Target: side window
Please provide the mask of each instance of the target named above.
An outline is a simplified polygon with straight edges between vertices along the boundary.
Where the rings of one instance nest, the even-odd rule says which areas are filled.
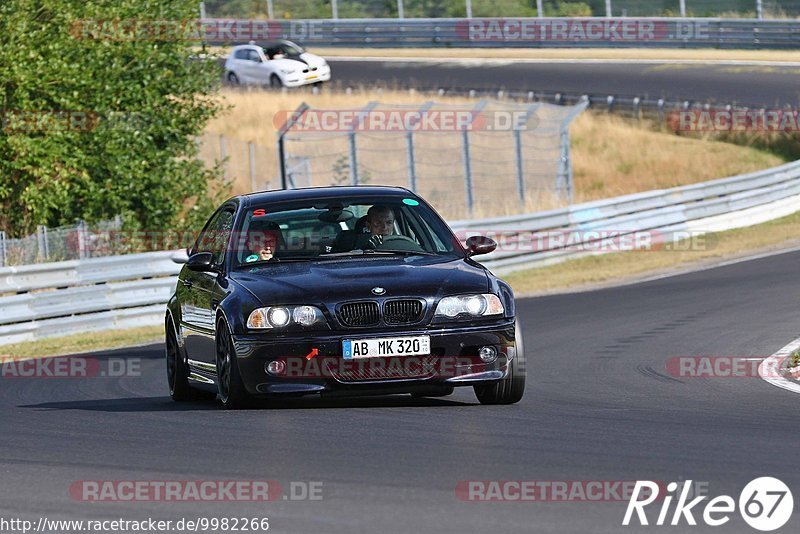
[[[249,60],[255,62],[260,63],[261,59],[259,53],[255,50],[250,49],[248,52]]]
[[[214,262],[218,265],[222,264],[233,227],[234,213],[230,209],[226,209],[215,215],[201,234],[195,247],[193,252],[209,252],[213,254]]]
[[[240,49],[235,51],[234,58],[237,59],[242,60],[246,60],[249,58],[249,54],[247,49]]]

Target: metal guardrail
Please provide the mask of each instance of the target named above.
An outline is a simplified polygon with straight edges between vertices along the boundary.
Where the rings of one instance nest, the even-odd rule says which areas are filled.
[[[471,47],[494,48],[499,47],[550,48],[554,47],[663,48],[711,48],[790,49],[800,47],[800,20],[778,20],[699,18],[593,18],[396,19],[359,19],[271,20],[267,21],[212,19],[203,19],[207,44],[226,45],[254,40],[265,41],[283,38],[297,41],[310,46],[379,47]]]
[[[653,191],[575,205],[567,208],[516,216],[452,222],[451,227],[463,238],[476,234],[501,233],[501,247],[481,262],[499,274],[522,268],[539,266],[599,252],[589,246],[596,238],[590,231],[610,231],[623,235],[646,231],[656,234],[665,242],[683,237],[687,231],[697,234],[740,227],[780,217],[797,211],[800,199],[800,161],[759,172],[669,189]],[[0,295],[0,345],[60,335],[145,325],[159,325],[163,320],[166,303],[174,290],[180,266],[171,259],[176,252],[166,251],[6,268],[0,269]],[[530,235],[539,232],[563,232],[585,238],[569,246],[530,249],[523,244]]]
[[[494,232],[501,234],[503,242],[497,251],[483,258],[482,263],[500,274],[528,266],[541,266],[570,258],[593,253],[591,245],[606,239],[591,232],[603,230],[621,236],[643,232],[648,232],[665,242],[683,238],[690,232],[697,234],[751,225],[755,214],[764,220],[763,212],[772,210],[778,203],[794,197],[800,197],[800,161],[754,173],[668,189],[652,191],[575,205],[570,207],[520,216],[513,216],[473,221],[454,221],[450,226],[463,237]],[[542,249],[532,245],[531,236],[538,232],[560,232],[571,236],[570,245]],[[787,212],[776,210],[771,213],[773,219],[795,211],[795,207]],[[723,225],[714,219],[721,216],[727,216]]]

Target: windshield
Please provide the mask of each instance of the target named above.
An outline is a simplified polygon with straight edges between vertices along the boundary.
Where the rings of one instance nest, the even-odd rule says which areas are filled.
[[[282,43],[277,44],[263,48],[265,56],[272,59],[283,57],[298,56],[304,53],[305,51],[302,47],[294,43],[286,41]]]
[[[256,205],[249,208],[239,228],[239,244],[236,248],[234,263],[240,265],[269,262],[292,261],[311,261],[369,254],[382,255],[423,255],[460,256],[464,253],[447,226],[435,212],[413,197],[378,199],[372,197],[362,200],[310,200],[302,202]]]

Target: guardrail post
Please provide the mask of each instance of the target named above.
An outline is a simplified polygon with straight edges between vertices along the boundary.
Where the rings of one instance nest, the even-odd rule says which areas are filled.
[[[255,156],[255,146],[252,141],[248,143],[249,159],[249,168],[251,183],[251,187],[252,191],[256,191],[257,189],[256,169]]]
[[[285,142],[284,143],[285,136],[294,124],[298,122],[309,107],[304,101],[287,119],[285,123],[282,125],[277,134],[278,157],[279,171],[281,179],[281,186],[283,190],[288,189],[289,183],[289,179],[287,173],[286,159]]]
[[[612,17],[612,7],[611,0],[606,0],[605,3],[606,15],[607,19]]]
[[[413,137],[413,131],[409,130],[406,136],[407,152],[408,170],[409,188],[412,192],[416,192],[416,178],[415,157]]]
[[[466,14],[466,18],[471,20],[472,16],[472,7],[471,0],[465,0]]]
[[[402,19],[405,18],[404,15],[404,5],[403,0],[397,0],[398,19]]]
[[[763,20],[763,1],[761,0],[756,0],[756,15],[757,19],[762,20]]]
[[[463,145],[463,152],[465,176],[466,200],[469,215],[472,216],[474,204],[472,175],[469,139],[469,133],[467,129],[464,129],[462,133]]]
[[[475,119],[489,102],[484,99],[480,100],[472,111],[472,116],[469,122],[462,131],[463,152],[465,175],[466,201],[469,214],[472,217],[474,206],[473,185],[470,148],[469,141],[469,132]]]
[[[359,183],[357,155],[356,136],[355,131],[351,131],[349,135],[349,165],[351,184],[355,186],[360,184]]]
[[[411,191],[416,192],[417,185],[416,180],[416,162],[413,138],[413,129],[419,121],[414,121],[412,117],[406,136],[407,153],[409,188]],[[427,102],[419,109],[420,119],[433,106],[434,102]]]
[[[680,0],[679,7],[680,5],[680,16],[684,18],[686,18],[686,0]]]
[[[84,220],[79,221],[76,229],[77,233],[78,243],[78,256],[81,260],[87,258],[87,226]]]
[[[518,194],[521,206],[524,210],[525,204],[525,187],[523,167],[522,149],[520,128],[514,128],[515,154],[515,162]]]
[[[7,263],[7,257],[6,236],[6,232],[0,230],[0,267],[5,267]]]
[[[562,121],[560,128],[560,155],[558,171],[556,182],[556,189],[560,195],[566,198],[570,204],[573,202],[573,195],[574,191],[573,182],[573,171],[571,157],[569,131],[569,126],[573,120],[589,106],[589,100],[583,100],[579,104],[575,105]]]
[[[39,261],[45,261],[49,259],[49,247],[47,231],[47,227],[43,225],[37,225],[37,235],[38,255]]]
[[[273,0],[267,0],[267,10],[268,18],[270,19],[274,19],[274,9]]]
[[[537,0],[536,5],[537,3],[537,17],[539,18],[544,18],[543,0]]]
[[[333,0],[331,1],[332,13],[332,17],[334,20],[339,18],[338,15],[338,2],[337,0]]]
[[[515,145],[515,165],[516,169],[518,194],[521,206],[524,210],[526,199],[526,190],[524,176],[523,156],[522,152],[521,133],[523,127],[527,129],[527,124],[530,118],[542,104],[534,104],[527,107],[524,117],[521,123],[514,124],[513,129]]]

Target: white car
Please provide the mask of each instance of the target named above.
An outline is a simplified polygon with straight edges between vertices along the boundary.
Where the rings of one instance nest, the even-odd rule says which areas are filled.
[[[225,79],[233,85],[244,84],[268,85],[272,87],[296,87],[329,81],[331,77],[331,69],[323,58],[307,52],[300,46],[289,41],[284,40],[270,43],[240,45],[234,47],[225,63]]]

